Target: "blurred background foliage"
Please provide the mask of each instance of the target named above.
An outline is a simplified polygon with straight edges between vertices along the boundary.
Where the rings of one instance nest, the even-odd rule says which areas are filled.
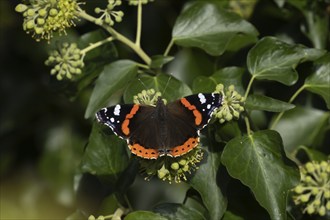
[[[0,219],[18,218],[41,219],[62,219],[68,216],[78,208],[88,213],[105,210],[109,213],[117,207],[111,207],[113,196],[102,200],[109,193],[100,180],[89,174],[81,176],[75,174],[82,157],[91,129],[92,120],[85,120],[84,115],[92,88],[88,86],[81,89],[69,82],[60,82],[49,75],[49,69],[44,65],[50,45],[45,42],[36,42],[22,30],[22,16],[13,10],[20,0],[1,0],[0,5],[0,70],[1,74],[0,87],[1,106],[0,111]],[[299,9],[299,2],[295,8],[291,5],[282,9],[278,5],[284,4],[284,0],[265,0],[251,1],[250,7],[245,8],[232,6],[236,12],[240,12],[244,16],[257,28],[261,37],[271,35],[288,42],[300,43],[309,47],[328,48],[330,43],[325,44],[311,36],[307,36],[300,30],[305,16]],[[153,3],[144,6],[142,41],[143,48],[149,54],[162,54],[171,38],[172,27],[183,6],[188,1],[164,0],[157,0]],[[194,78],[201,72],[207,76],[212,75],[215,69],[224,66],[245,66],[248,48],[232,54],[225,54],[220,57],[212,57],[197,49],[185,48],[175,55],[175,60],[167,67],[169,72],[183,73],[175,76],[191,85]],[[148,209],[160,201],[181,203],[189,187],[184,184],[172,185],[156,180],[146,184],[139,175],[128,192],[134,209]],[[299,65],[298,70],[302,77],[297,84],[289,88],[281,84],[262,81],[267,91],[268,96],[287,101],[304,81],[311,63]],[[134,38],[136,13],[133,7],[124,7],[125,19],[115,28],[130,38]],[[237,181],[230,185],[230,198],[237,201],[229,201],[234,206],[238,202],[251,201],[249,191]],[[308,121],[298,128],[292,123],[290,130],[303,129],[311,123],[326,123],[320,110],[303,110],[299,108],[293,111],[309,111]],[[81,35],[97,29],[97,27],[82,20],[65,38],[75,39]],[[316,95],[305,92],[299,96],[298,101],[307,102],[311,101],[313,105],[322,110],[327,109],[323,100]],[[330,136],[329,129],[321,131],[325,140],[321,143],[313,143],[319,150],[329,154]],[[128,48],[118,42],[116,49],[119,57],[138,59]],[[265,128],[270,114],[256,111],[254,116],[260,128]],[[268,214],[257,205],[250,204],[257,220]],[[86,5],[91,10],[105,1],[94,0]],[[281,132],[281,124],[278,124],[280,133],[285,136],[288,127],[284,126]],[[290,145],[298,145],[300,140],[285,138],[291,141]],[[78,187],[78,182],[83,180],[84,184]],[[319,111],[319,114],[314,114],[310,111]],[[330,5],[325,11],[330,12]],[[145,194],[151,195],[145,198]]]

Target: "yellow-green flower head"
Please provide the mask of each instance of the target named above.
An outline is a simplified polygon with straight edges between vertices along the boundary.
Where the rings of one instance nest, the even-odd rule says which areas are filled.
[[[161,97],[161,93],[160,92],[156,92],[154,89],[150,89],[148,90],[144,90],[140,93],[133,97],[133,102],[136,104],[142,104],[146,105],[155,106],[157,102],[159,96],[160,97]],[[166,100],[163,99],[163,100],[166,105]]]
[[[217,84],[215,92],[221,94],[223,98],[222,106],[215,111],[214,116],[219,119],[220,123],[224,123],[226,121],[230,121],[235,118],[235,119],[239,119],[240,113],[244,111],[244,107],[243,107],[245,100],[245,98],[240,95],[235,89],[234,85],[231,85],[227,88],[225,88],[223,84]]]
[[[141,3],[142,4],[146,4],[150,2],[153,2],[155,0],[129,0],[129,5],[137,6],[139,3],[140,1]]]
[[[301,180],[300,184],[293,189],[294,192],[293,199],[296,205],[300,205],[304,208],[303,213],[307,212],[309,214],[317,214],[321,216],[325,216],[330,210],[330,161],[325,161],[319,162],[313,161],[309,162],[300,168]]]
[[[70,44],[68,43],[64,43],[60,49],[51,52],[49,57],[48,58],[45,62],[45,64],[49,66],[53,66],[53,69],[51,71],[51,75],[56,75],[57,80],[61,80],[66,77],[66,78],[71,79],[74,75],[78,75],[82,73],[82,69],[84,65],[83,59],[85,54],[82,53],[75,43]]]
[[[17,12],[22,13],[24,17],[23,28],[28,34],[32,34],[32,37],[39,41],[42,39],[50,40],[53,36],[53,32],[64,33],[66,29],[74,25],[74,20],[78,19],[75,14],[79,9],[79,3],[75,0],[30,0],[30,4],[18,4],[15,9]]]
[[[108,0],[108,4],[106,9],[102,9],[98,7],[94,10],[96,14],[101,14],[101,16],[97,19],[95,20],[96,24],[101,25],[104,23],[112,26],[113,24],[114,26],[115,21],[117,22],[121,22],[124,15],[123,11],[115,11],[114,8],[121,5],[122,4],[122,0]]]
[[[144,180],[149,180],[156,175],[158,178],[171,184],[172,182],[179,183],[182,181],[187,181],[187,175],[193,172],[198,169],[198,165],[203,158],[204,151],[198,146],[192,150],[188,153],[179,157],[170,157],[166,156],[158,158],[157,160],[153,160],[145,159],[139,157],[135,157],[140,161],[140,172],[146,176]]]

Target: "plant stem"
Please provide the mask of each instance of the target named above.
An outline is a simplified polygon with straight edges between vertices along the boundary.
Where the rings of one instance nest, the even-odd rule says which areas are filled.
[[[304,85],[298,89],[290,99],[288,103],[290,103],[291,104],[300,93],[305,89],[305,85]],[[281,118],[285,112],[284,111],[278,114],[270,127],[270,129],[274,129],[274,128],[278,123]]]
[[[246,91],[244,97],[246,101],[246,99],[249,93],[252,86],[252,84],[255,78],[253,74],[250,80]]]
[[[105,24],[103,24],[99,26],[101,26],[111,34],[113,38],[125,44],[129,47],[148,65],[152,64],[151,63],[151,58],[143,51],[141,47],[137,45],[133,42],[127,38],[123,35],[118,32],[111,27]],[[81,10],[77,12],[77,16],[78,16],[96,24],[96,18],[86,13],[85,11]]]
[[[139,0],[138,4],[137,17],[137,26],[136,39],[135,44],[140,47],[141,36],[142,28],[142,2],[143,1]]]
[[[89,51],[94,49],[106,43],[110,42],[114,40],[115,39],[111,36],[112,37],[109,37],[101,41],[95,42],[97,43],[92,43],[87,47],[82,50],[81,49],[81,53],[85,53],[89,52]]]
[[[167,56],[174,43],[174,41],[172,38],[166,49],[163,55],[166,56]]]
[[[251,132],[250,125],[248,117],[245,116],[244,119],[246,126],[247,134],[250,135],[251,135]]]
[[[112,220],[121,220],[123,215],[125,214],[126,210],[125,210],[122,208],[117,208],[112,217]]]

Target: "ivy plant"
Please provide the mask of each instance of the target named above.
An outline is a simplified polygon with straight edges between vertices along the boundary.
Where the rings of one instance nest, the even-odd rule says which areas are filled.
[[[325,219],[330,217],[330,159],[329,155],[330,105],[329,0],[270,0],[266,1],[214,0],[192,1],[150,0],[104,0],[95,2],[79,0],[29,0],[16,6],[16,11],[23,15],[23,29],[38,41],[47,41],[51,50],[45,64],[51,67],[50,73],[52,77],[73,90],[70,94],[73,99],[83,95],[88,100],[85,109],[85,119],[90,123],[91,131],[78,166],[72,175],[76,197],[88,205],[78,205],[68,219],[209,219],[213,220],[250,219],[305,219],[309,215],[318,219]],[[102,108],[120,103],[137,103],[160,96],[168,102],[193,94],[219,92],[223,98],[222,106],[215,112],[209,125],[201,131],[201,142],[198,150],[181,157],[152,160],[138,158],[130,153],[124,140],[119,139],[112,131],[95,120],[95,113]],[[150,14],[155,6],[165,11],[174,6],[180,10],[170,15],[170,29],[165,35],[167,46],[150,25],[144,26],[145,18],[153,19]],[[86,187],[90,193],[97,196],[98,203],[91,205],[95,198],[85,195]],[[92,178],[98,182],[88,186],[87,182]],[[286,22],[273,22],[276,16]],[[81,29],[78,35],[68,30]],[[296,34],[290,32],[291,25]],[[152,50],[150,45],[159,47]],[[155,187],[159,193],[155,196]]]

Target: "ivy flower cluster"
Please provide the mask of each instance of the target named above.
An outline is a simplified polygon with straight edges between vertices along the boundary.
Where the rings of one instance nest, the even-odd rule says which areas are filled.
[[[219,119],[220,123],[224,123],[226,121],[231,121],[233,118],[238,119],[240,115],[240,113],[244,111],[244,107],[245,98],[240,95],[235,89],[235,85],[231,85],[226,89],[225,89],[223,84],[217,84],[215,92],[221,94],[223,98],[222,106],[218,109],[216,111],[214,114],[215,117]]]
[[[146,4],[150,2],[153,2],[154,0],[129,0],[129,5],[137,6],[139,3],[141,1],[141,4]]]
[[[170,157],[162,157],[155,160],[144,159],[139,157],[135,157],[139,160],[140,166],[140,172],[145,175],[146,175],[145,179],[148,180],[155,176],[162,180],[170,183],[174,182],[178,183],[187,180],[187,175],[194,171],[198,169],[198,163],[200,163],[203,158],[204,151],[198,146],[186,154],[179,157],[174,158]],[[161,93],[157,92],[153,89],[148,90],[144,90],[140,93],[133,97],[134,103],[155,106],[157,101],[160,96],[161,98]],[[166,100],[163,101],[166,103]]]
[[[96,22],[98,25],[102,25],[104,23],[109,24],[107,25],[113,26],[115,22],[113,21],[120,22],[121,22],[124,15],[124,12],[120,10],[118,11],[116,11],[112,10],[116,7],[121,5],[123,1],[119,0],[108,0],[108,4],[106,9],[102,9],[98,7],[94,9],[96,14],[101,14],[101,15],[97,20],[96,18]]]
[[[53,66],[53,69],[51,71],[51,75],[56,75],[57,80],[61,80],[66,77],[66,78],[71,79],[74,75],[78,75],[82,73],[82,69],[84,66],[83,57],[84,59],[84,53],[82,53],[75,43],[70,44],[65,42],[59,50],[52,51],[49,57],[45,62],[45,64],[49,66]]]
[[[330,210],[330,161],[325,161],[319,162],[313,161],[305,164],[304,166],[300,167],[301,181],[299,185],[294,188],[294,192],[293,199],[296,205],[300,205],[304,208],[303,213],[307,212],[309,214],[317,214],[321,216],[325,216]]]
[[[66,33],[65,29],[75,25],[74,20],[77,20],[76,12],[80,10],[79,3],[75,0],[30,0],[30,4],[18,4],[15,9],[17,12],[22,13],[24,17],[23,28],[28,34],[32,34],[32,37],[39,41],[42,39],[49,40],[53,37],[54,32],[62,33]]]

